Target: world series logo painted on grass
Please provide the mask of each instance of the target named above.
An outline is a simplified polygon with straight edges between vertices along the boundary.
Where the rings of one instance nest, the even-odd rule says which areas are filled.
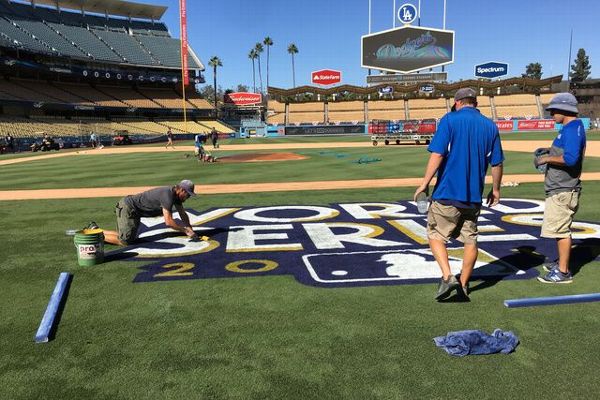
[[[188,279],[233,278],[256,276],[290,275],[303,284],[324,287],[366,286],[428,283],[437,281],[441,273],[427,245],[426,216],[418,213],[414,202],[401,201],[390,203],[350,203],[316,206],[297,205],[241,208],[227,207],[200,212],[189,210],[190,219],[198,235],[210,237],[209,241],[193,241],[166,227],[161,217],[142,219],[140,238],[143,242],[108,255],[135,261],[148,260],[133,281],[140,282]],[[483,207],[479,221],[479,253],[472,279],[528,279],[538,275],[536,268],[544,261],[544,256],[555,256],[555,244],[553,240],[539,238],[544,206],[541,200],[506,199],[493,208]],[[585,263],[595,259],[600,249],[600,224],[576,221],[573,225],[574,248],[572,258],[577,262]],[[462,267],[462,243],[451,241],[448,248],[452,273],[458,273]]]

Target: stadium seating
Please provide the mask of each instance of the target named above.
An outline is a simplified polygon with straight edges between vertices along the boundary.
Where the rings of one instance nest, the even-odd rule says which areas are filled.
[[[10,94],[12,96],[22,100],[27,100],[37,102],[64,103],[61,99],[43,93],[39,90],[35,89],[30,89],[24,86],[17,84],[18,80],[10,80],[0,79],[0,89],[2,92]]]
[[[341,101],[339,102],[328,102],[328,112],[337,111],[364,111],[364,101]]]
[[[285,103],[277,102],[279,101],[269,100],[267,106],[268,110],[272,110],[275,112],[285,112]]]
[[[285,114],[283,113],[279,113],[277,114],[276,114],[268,116],[267,121],[268,124],[275,125],[285,124]]]
[[[197,121],[197,123],[208,128],[209,128],[210,131],[213,127],[215,129],[219,132],[226,133],[231,133],[235,131],[230,127],[219,121],[215,120],[210,120],[206,121],[202,120],[204,121]]]
[[[522,106],[506,106],[496,107],[496,111],[498,119],[501,119],[505,117],[517,118],[530,117],[539,118],[539,114],[537,106],[527,105]]]
[[[149,65],[158,64],[158,61],[152,58],[150,54],[144,50],[134,38],[127,34],[120,33],[107,30],[97,30],[93,30],[95,35],[110,46],[127,61],[134,64]]]
[[[122,102],[131,107],[144,108],[159,108],[160,106],[157,102],[153,101],[147,97],[129,87],[119,86],[97,86],[97,89],[104,93],[109,94],[113,97],[120,100]]]
[[[0,45],[28,50],[41,53],[137,65],[177,67],[181,67],[180,46],[179,39],[171,38],[166,27],[163,23],[130,20],[114,17],[107,18],[101,16],[84,14],[62,10],[60,11],[42,6],[34,7],[24,4],[0,1]],[[190,68],[201,68],[191,56],[189,60]]]
[[[156,88],[140,88],[139,91],[141,93],[145,96],[154,100],[158,104],[162,107],[167,108],[182,108],[182,98],[178,96],[176,92],[169,88],[160,89]],[[192,107],[194,106],[188,103],[187,107]]]
[[[81,57],[87,56],[86,53],[62,36],[48,25],[35,21],[17,17],[12,20],[15,24],[46,43],[55,51],[66,56]]]
[[[497,118],[500,119],[507,117],[517,118],[530,117],[539,118],[540,116],[535,97],[533,94],[515,94],[511,95],[495,96],[494,101]]]
[[[328,118],[330,123],[354,121],[358,123],[364,123],[364,111],[342,110],[344,111],[328,111]]]
[[[368,102],[368,107],[369,111],[384,110],[400,110],[404,112],[404,100],[372,100]]]
[[[23,48],[42,53],[53,53],[52,49],[48,44],[26,32],[8,20],[0,16],[0,32],[7,37],[14,46],[14,47]]]
[[[442,117],[448,112],[446,105],[446,98],[439,98],[437,99],[410,99],[408,103],[409,109],[409,119],[438,119]]]
[[[125,60],[112,50],[96,36],[91,31],[86,28],[49,22],[47,24],[57,32],[68,40],[72,42],[86,54],[90,57],[95,59],[108,61],[121,62]]]
[[[180,44],[179,40],[168,37],[147,36],[141,35],[136,35],[134,36],[139,42],[143,48],[147,49],[152,56],[156,59],[159,60],[162,65],[172,67],[177,67],[181,65],[181,57]],[[193,59],[194,58],[189,57],[189,64],[190,68],[199,68]]]

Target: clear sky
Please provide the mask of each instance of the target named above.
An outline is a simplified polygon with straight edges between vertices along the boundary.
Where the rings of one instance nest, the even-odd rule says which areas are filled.
[[[214,54],[222,60],[224,66],[218,70],[218,85],[225,89],[234,87],[239,83],[252,86],[252,64],[247,55],[256,43],[269,35],[275,43],[271,48],[270,75],[270,86],[287,88],[292,87],[291,58],[287,51],[287,45],[294,42],[300,51],[296,56],[296,85],[310,84],[310,71],[326,68],[342,70],[342,83],[365,85],[367,70],[360,67],[360,50],[361,36],[368,33],[368,0],[188,0],[188,35],[191,46],[205,64]],[[446,29],[455,30],[455,63],[445,67],[451,81],[473,78],[474,65],[488,61],[509,62],[509,76],[520,76],[529,62],[541,62],[544,77],[562,74],[566,77],[569,52],[569,35],[573,28],[573,60],[578,48],[585,48],[592,65],[592,77],[600,78],[600,0],[481,0],[477,1],[447,0]],[[372,0],[372,32],[390,29],[393,23],[393,0]],[[421,26],[442,29],[443,0],[421,0]],[[179,37],[178,0],[135,0],[146,3],[165,5],[169,7],[163,19],[174,37]],[[263,82],[266,87],[266,51],[262,63]],[[213,76],[212,69],[207,67],[205,75],[207,83],[212,83]],[[418,4],[418,0],[396,0],[396,6],[406,3]]]

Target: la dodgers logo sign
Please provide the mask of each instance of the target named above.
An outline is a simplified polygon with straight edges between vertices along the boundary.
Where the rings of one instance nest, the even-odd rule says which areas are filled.
[[[189,211],[191,221],[198,233],[209,237],[209,241],[193,241],[166,227],[161,217],[142,219],[141,243],[118,251],[133,261],[148,260],[133,281],[138,282],[276,275],[290,275],[303,284],[322,287],[337,287],[429,283],[439,279],[440,271],[427,244],[426,229],[426,216],[418,213],[414,202],[401,201],[390,203],[351,203],[315,206],[226,207],[201,212]],[[545,203],[537,200],[505,199],[493,208],[483,207],[479,221],[479,253],[472,279],[528,279],[538,275],[536,268],[544,261],[544,256],[555,257],[555,241],[539,238]],[[574,253],[593,259],[598,252],[590,250],[600,235],[600,224],[586,222],[573,222]],[[450,241],[448,248],[452,273],[460,272],[463,254],[461,242]]]

